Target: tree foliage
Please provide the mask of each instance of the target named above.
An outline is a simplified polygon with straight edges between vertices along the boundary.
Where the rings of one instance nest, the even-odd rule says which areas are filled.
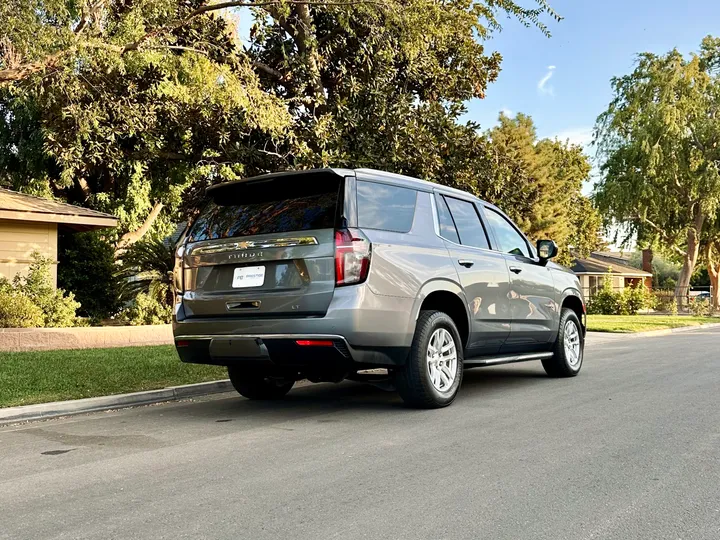
[[[245,167],[261,156],[263,146],[257,141],[270,141],[283,136],[290,120],[284,102],[263,90],[248,58],[241,53],[229,21],[213,13],[197,15],[180,27],[166,28],[166,21],[185,19],[204,2],[168,0],[116,1],[82,1],[38,0],[31,2],[12,0],[0,7],[0,36],[5,36],[0,68],[5,70],[51,57],[56,58],[41,71],[0,87],[0,183],[118,215],[121,234],[140,229],[153,208],[177,207],[186,188],[199,178],[234,179],[245,172]],[[160,28],[166,30],[148,37],[148,32]]]
[[[82,305],[78,313],[93,320],[108,319],[117,313],[121,307],[120,296],[120,284],[116,276],[117,268],[114,255],[115,251],[112,244],[98,232],[60,232],[58,239],[58,287],[73,293],[76,300]]]
[[[581,147],[565,141],[546,139],[538,140],[534,123],[530,117],[519,113],[514,119],[501,114],[499,125],[489,132],[492,144],[499,155],[506,156],[522,174],[516,174],[498,195],[498,203],[505,208],[533,240],[548,238],[553,239],[561,246],[560,260],[567,264],[571,259],[571,252],[585,256],[602,245],[600,236],[601,218],[588,199],[581,194],[582,185],[589,177],[591,166]],[[513,202],[508,203],[504,196],[509,193],[520,193],[528,203],[513,211]]]
[[[483,41],[507,14],[548,34],[543,17],[558,17],[543,0],[535,0],[529,8],[510,0],[410,0],[330,2],[326,1],[214,2],[207,0],[8,0],[0,8],[0,184],[113,213],[120,218],[121,245],[129,245],[170,218],[179,207],[186,214],[197,202],[209,184],[271,170],[328,165],[370,165],[442,181],[478,155],[486,162],[496,160],[471,133],[475,126],[458,126],[464,100],[481,96],[499,73],[501,56],[485,51]],[[238,40],[224,6],[251,7],[257,21],[247,50]],[[463,148],[452,138],[460,131]],[[459,157],[447,155],[459,149]]]
[[[597,119],[596,138],[602,163],[603,178],[596,187],[596,202],[608,218],[628,225],[644,245],[658,242],[682,255],[684,264],[675,290],[678,297],[686,290],[698,259],[703,231],[720,206],[720,115],[720,40],[709,37],[703,40],[699,53],[686,58],[676,50],[661,56],[645,53],[640,55],[635,70],[630,74],[612,80],[615,95],[607,110]]]

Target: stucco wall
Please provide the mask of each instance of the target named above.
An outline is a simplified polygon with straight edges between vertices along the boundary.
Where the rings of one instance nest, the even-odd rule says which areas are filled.
[[[0,352],[11,352],[45,350],[128,347],[129,346],[174,344],[171,325],[155,325],[151,326],[94,327],[76,328],[42,329],[0,329]]]
[[[51,269],[54,285],[57,280],[57,224],[51,223],[0,220],[0,275],[10,279],[19,273],[23,275],[27,273],[33,252],[36,251],[53,261]]]

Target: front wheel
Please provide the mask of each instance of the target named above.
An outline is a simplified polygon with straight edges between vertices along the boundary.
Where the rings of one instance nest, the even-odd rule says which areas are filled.
[[[286,395],[294,385],[294,381],[273,378],[263,374],[255,373],[233,366],[228,366],[228,372],[229,378],[233,386],[238,393],[247,398],[253,400],[273,400],[280,399]]]
[[[584,339],[580,322],[575,312],[570,309],[564,308],[561,313],[559,333],[553,349],[554,354],[552,358],[542,360],[543,367],[548,375],[552,377],[574,377],[580,372],[584,357]]]
[[[438,311],[422,311],[419,316],[413,341],[406,365],[395,372],[395,385],[403,400],[410,406],[421,408],[440,408],[451,404],[456,396],[462,381],[463,371],[463,348],[457,328],[452,319],[445,313]]]

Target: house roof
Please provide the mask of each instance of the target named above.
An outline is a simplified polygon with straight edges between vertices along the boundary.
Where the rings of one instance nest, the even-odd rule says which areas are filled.
[[[630,255],[629,253],[614,251],[596,251],[591,253],[591,258],[601,260],[605,260],[611,263],[617,263],[621,265],[629,266],[630,259]]]
[[[608,273],[631,277],[652,277],[651,273],[627,265],[611,262],[604,258],[598,258],[593,254],[588,258],[583,259],[581,258],[575,259],[571,268],[572,271],[577,274],[598,275],[603,275]]]
[[[0,219],[8,220],[53,223],[63,224],[75,229],[84,230],[116,226],[118,222],[117,217],[108,214],[81,207],[28,195],[13,191],[0,188]]]

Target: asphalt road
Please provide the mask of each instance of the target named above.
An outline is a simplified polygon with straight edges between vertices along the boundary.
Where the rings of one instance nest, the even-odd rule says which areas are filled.
[[[394,394],[351,383],[310,386],[293,390],[285,402],[273,404],[250,402],[227,394],[204,400],[102,413],[0,429],[0,539],[88,538],[295,539],[593,539],[720,539],[720,330],[702,330],[664,337],[609,340],[590,344],[581,376],[566,381],[546,378],[539,363],[467,372],[461,395],[452,407],[436,411],[406,410]]]

